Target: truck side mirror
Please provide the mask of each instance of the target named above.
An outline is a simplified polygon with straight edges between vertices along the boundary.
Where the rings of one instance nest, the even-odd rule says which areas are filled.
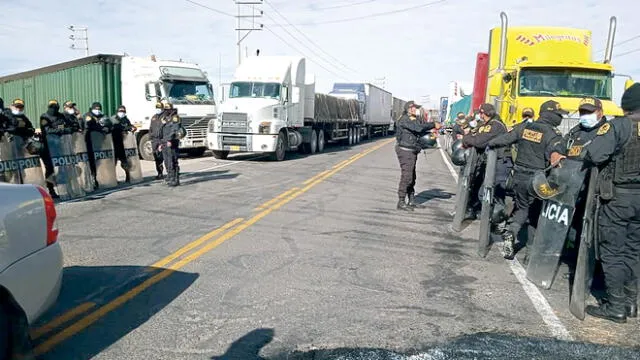
[[[625,90],[626,90],[632,86],[635,82],[631,79],[627,79],[625,82]]]
[[[288,88],[286,87],[282,87],[282,94],[281,98],[283,99],[283,103],[287,103],[288,101]]]
[[[500,96],[500,90],[502,86],[503,77],[501,73],[497,73],[490,78],[489,82],[489,86],[488,90],[489,96],[496,97]]]

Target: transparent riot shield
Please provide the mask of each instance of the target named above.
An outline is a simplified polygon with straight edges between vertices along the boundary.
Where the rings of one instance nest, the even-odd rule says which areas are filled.
[[[0,138],[0,182],[4,182],[18,184],[20,183],[20,178],[19,173],[14,170],[15,164],[14,162],[15,158],[13,142],[9,138],[5,132]]]
[[[95,158],[96,172],[96,179],[100,188],[105,189],[116,187],[118,185],[115,167],[113,142],[111,134],[105,134],[98,132],[91,132],[91,140],[93,148],[93,153]]]
[[[138,153],[137,143],[136,138],[134,133],[130,132],[125,132],[123,136],[123,142],[126,156],[128,164],[130,177],[130,181],[132,184],[141,182],[143,178],[139,154]]]
[[[478,161],[478,155],[475,148],[471,148],[467,159],[458,182],[453,220],[452,223],[452,229],[457,232],[462,231],[462,226],[471,194],[472,184],[474,172]]]
[[[538,286],[547,289],[551,287],[559,266],[559,261],[575,211],[575,206],[580,190],[584,183],[586,170],[584,170],[582,162],[569,159],[565,159],[559,168],[552,169],[550,174],[547,178],[548,182],[540,184],[534,182],[533,186],[536,194],[545,194],[550,193],[555,194],[544,200],[527,268],[527,278]],[[549,189],[556,189],[550,192]]]
[[[87,146],[84,133],[76,132],[71,135],[72,146],[76,161],[75,166],[78,179],[78,183],[85,193],[92,193],[95,189],[88,160]]]
[[[571,293],[569,309],[572,314],[580,320],[584,320],[585,316],[585,302],[591,286],[593,273],[595,268],[596,259],[595,242],[595,221],[597,205],[596,189],[598,176],[598,169],[594,167],[590,171],[588,190],[584,212],[577,260],[575,274]]]
[[[480,229],[477,250],[477,254],[482,257],[486,257],[491,245],[491,238],[490,234],[491,228],[491,219],[494,207],[495,179],[497,163],[497,154],[496,150],[491,149],[486,151],[487,159],[483,184],[481,190],[481,202],[482,204],[480,220]]]
[[[14,157],[12,165],[13,177],[13,183],[28,184],[33,184],[45,187],[45,182],[43,169],[41,161],[37,151],[30,153],[27,147],[28,141],[19,136],[13,136],[10,142],[13,149],[13,155]]]
[[[55,176],[55,183],[56,193],[64,200],[85,196],[86,194],[80,182],[80,175],[77,167],[78,159],[74,152],[72,135],[64,135],[60,136],[54,135],[47,135],[46,139],[48,144],[50,156],[51,158]]]

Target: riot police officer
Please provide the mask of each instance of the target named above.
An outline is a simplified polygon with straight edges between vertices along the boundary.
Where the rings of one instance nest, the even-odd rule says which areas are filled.
[[[8,116],[5,113],[4,102],[2,98],[0,98],[0,138],[1,140],[4,135],[4,134],[8,129],[10,124],[10,120]]]
[[[558,102],[550,100],[542,104],[538,121],[526,123],[522,126],[517,127],[513,130],[491,140],[487,144],[488,148],[505,147],[516,143],[519,151],[515,161],[513,177],[515,200],[515,208],[508,222],[508,228],[502,233],[503,243],[503,253],[505,258],[512,259],[515,254],[514,249],[515,238],[528,219],[531,224],[535,224],[539,215],[538,210],[530,212],[530,208],[536,200],[530,190],[531,177],[538,171],[545,169],[549,162],[555,166],[562,157],[562,133],[556,128],[562,123],[563,116],[569,113],[562,109]]]
[[[26,116],[24,113],[25,102],[21,99],[16,99],[12,102],[10,112],[4,112],[9,118],[9,123],[8,132],[14,135],[19,136],[25,139],[25,140],[31,137],[35,134],[35,130],[30,120]]]
[[[535,121],[534,120],[535,118],[535,112],[532,108],[528,107],[524,108],[521,115],[522,117],[522,123]]]
[[[45,178],[47,187],[52,198],[59,198],[55,190],[54,167],[51,158],[47,139],[47,135],[58,135],[58,136],[72,133],[72,131],[68,125],[66,119],[63,114],[59,112],[59,104],[57,100],[53,99],[48,102],[48,110],[40,116],[40,123],[41,139],[43,146],[41,154],[41,158],[45,167]]]
[[[128,132],[135,132],[136,128],[131,123],[126,114],[126,107],[123,105],[119,105],[116,115],[112,116],[111,121],[113,127],[112,132],[114,151],[114,159],[116,164],[119,160],[122,168],[125,172],[125,182],[129,184],[130,180],[129,164],[127,158],[124,146],[124,135]]]
[[[456,117],[455,124],[453,127],[453,134],[454,141],[460,139],[467,133],[468,133],[468,123],[464,113],[460,112],[459,112]]]
[[[150,123],[149,132],[149,136],[152,147],[154,160],[157,173],[156,180],[160,180],[163,179],[163,161],[164,163],[162,148],[161,150],[162,140],[162,128],[163,124],[161,118],[164,111],[162,102],[157,102],[155,108],[156,106],[156,113],[152,117]]]
[[[161,146],[164,160],[164,164],[167,170],[167,185],[172,186],[179,186],[179,164],[178,160],[179,152],[179,141],[185,134],[184,129],[181,124],[181,120],[176,111],[171,103],[165,102],[163,106],[165,111],[162,114],[161,119],[162,123],[161,134]]]
[[[416,113],[417,105],[412,101],[408,101],[405,105],[402,117],[398,120],[396,136],[397,143],[395,149],[400,164],[401,174],[398,191],[398,199],[397,210],[413,211],[414,208],[420,208],[424,206],[415,203],[415,191],[416,173],[415,169],[417,161],[417,156],[422,150],[418,143],[419,137],[426,134],[433,129],[440,129],[441,125],[439,122],[429,122],[421,124],[417,122]],[[405,201],[408,196],[408,202]]]
[[[592,316],[620,323],[626,322],[628,317],[637,317],[637,290],[640,253],[640,83],[636,83],[624,92],[621,102],[621,106],[625,113],[625,117],[617,117],[599,127],[593,140],[582,149],[581,156],[585,163],[600,168],[599,187],[601,207],[598,217],[599,244],[600,258],[603,268],[608,301],[599,306],[586,306],[586,312]],[[584,122],[594,121],[592,116]]]
[[[85,139],[87,147],[88,158],[96,190],[99,186],[97,181],[96,164],[91,133],[96,132],[107,134],[111,133],[112,127],[110,121],[102,112],[102,105],[98,102],[94,102],[91,106],[90,111],[83,115],[84,121],[83,129],[85,130]]]
[[[83,124],[85,123],[78,118],[78,111],[74,102],[70,101],[66,101],[63,105],[63,115],[65,119],[65,126],[71,129],[71,133],[80,132],[84,130]]]

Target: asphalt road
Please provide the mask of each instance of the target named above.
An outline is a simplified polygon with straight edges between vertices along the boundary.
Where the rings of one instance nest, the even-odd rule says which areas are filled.
[[[390,138],[363,143],[350,148],[333,146],[314,156],[295,155],[289,160],[277,163],[243,154],[224,161],[210,157],[181,160],[182,186],[169,189],[157,180],[58,205],[60,239],[65,255],[63,286],[58,303],[32,329],[35,351],[41,359],[450,359],[496,358],[525,359],[639,358],[637,324],[615,325],[588,318],[583,322],[573,319],[568,310],[568,281],[560,275],[551,291],[540,291],[521,277],[519,261],[505,261],[495,246],[485,260],[475,255],[476,222],[457,234],[448,230],[455,197],[456,180],[439,149],[429,150],[418,159],[418,200],[428,207],[406,215],[395,210],[399,168]],[[146,175],[153,175],[151,163],[144,163]]]

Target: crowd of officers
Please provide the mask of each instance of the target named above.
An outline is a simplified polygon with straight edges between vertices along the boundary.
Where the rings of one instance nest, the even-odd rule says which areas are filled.
[[[541,211],[541,199],[537,197],[531,184],[535,173],[546,172],[554,167],[561,167],[564,159],[568,158],[582,162],[584,168],[597,168],[599,173],[597,185],[599,206],[597,228],[599,253],[607,296],[596,306],[587,306],[586,312],[592,316],[622,323],[626,322],[628,317],[637,317],[638,274],[640,263],[640,83],[636,83],[625,91],[620,102],[625,115],[608,120],[604,115],[601,101],[596,98],[583,98],[578,109],[580,122],[564,136],[557,128],[568,114],[557,101],[547,101],[540,107],[537,120],[533,109],[524,109],[521,122],[512,128],[506,127],[492,104],[482,104],[472,118],[459,113],[452,135],[461,140],[464,148],[475,148],[479,156],[465,219],[476,219],[481,209],[479,193],[484,177],[482,173],[483,157],[488,149],[495,149],[498,159],[496,168],[495,201],[504,204],[506,195],[513,198],[513,212],[504,215],[501,225],[492,230],[503,238],[503,256],[511,260],[515,255],[515,241],[521,228],[525,225],[535,228]],[[417,141],[420,136],[434,128],[435,124],[412,124],[411,109],[398,124],[398,128],[403,130],[396,147],[402,173],[398,193],[400,198],[398,209],[407,210],[414,200],[415,164],[411,149],[417,150]],[[578,201],[584,202],[586,189],[582,188]],[[409,197],[409,205],[404,204],[407,193]]]
[[[94,102],[87,113],[81,115],[74,101],[67,101],[63,104],[61,113],[59,102],[54,99],[49,101],[47,111],[40,116],[39,122],[40,126],[37,130],[24,113],[25,103],[23,99],[14,99],[9,108],[4,108],[4,101],[0,97],[0,139],[10,140],[15,136],[21,137],[29,147],[27,151],[33,155],[39,155],[45,167],[45,181],[50,194],[54,198],[60,198],[55,191],[55,175],[48,144],[47,137],[83,133],[86,142],[89,164],[95,189],[99,188],[96,173],[96,162],[93,151],[92,136],[94,132],[112,135],[114,151],[114,166],[119,162],[125,173],[125,182],[130,182],[129,164],[124,147],[124,137],[128,132],[133,133],[137,130],[127,116],[126,108],[123,104],[118,107],[116,115],[109,117],[103,113],[101,103]],[[167,170],[166,185],[179,186],[179,167],[178,160],[179,140],[185,136],[186,132],[177,113],[172,104],[167,101],[156,102],[156,112],[151,119],[150,134],[154,156],[156,160],[157,179],[164,179],[163,170],[163,162]]]

